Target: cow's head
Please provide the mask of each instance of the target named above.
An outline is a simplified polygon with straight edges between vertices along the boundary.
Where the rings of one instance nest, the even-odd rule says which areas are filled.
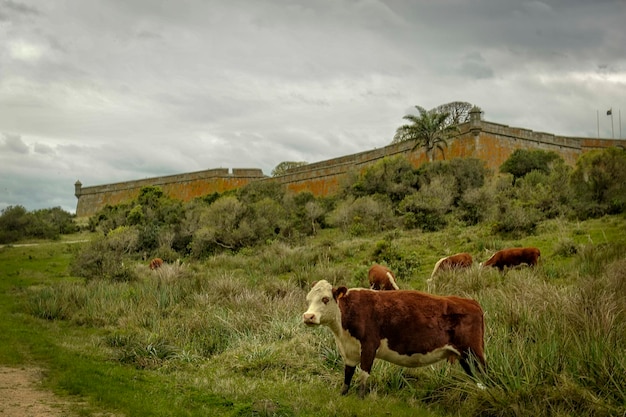
[[[336,301],[347,293],[347,287],[332,288],[334,287],[324,279],[315,283],[306,298],[308,305],[308,309],[303,315],[303,322],[310,326],[324,324],[328,324],[336,320],[339,313],[339,309]]]

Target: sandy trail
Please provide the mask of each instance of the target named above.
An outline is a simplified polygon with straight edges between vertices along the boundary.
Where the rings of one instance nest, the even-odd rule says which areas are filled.
[[[0,416],[21,417],[58,417],[65,416],[70,417],[78,415],[71,411],[71,402],[63,399],[41,388],[41,381],[43,377],[41,371],[35,368],[15,368],[0,366]]]

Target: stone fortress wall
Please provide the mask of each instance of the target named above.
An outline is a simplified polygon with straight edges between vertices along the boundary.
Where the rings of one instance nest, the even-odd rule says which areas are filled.
[[[76,214],[78,218],[89,217],[107,205],[115,205],[136,198],[143,186],[158,186],[170,197],[186,201],[215,192],[219,193],[244,186],[253,181],[277,181],[293,192],[309,191],[316,195],[331,195],[339,190],[342,178],[353,169],[360,170],[385,157],[404,154],[416,167],[428,161],[427,157],[421,148],[411,151],[412,143],[401,143],[318,162],[291,169],[284,175],[277,177],[266,177],[260,169],[252,168],[248,169],[234,168],[230,173],[228,168],[223,168],[95,186],[85,187],[78,180],[75,185],[75,194],[78,199]],[[497,170],[516,149],[538,149],[557,152],[569,165],[574,165],[579,155],[591,150],[617,146],[624,147],[626,141],[617,139],[603,139],[559,136],[495,123],[482,120],[480,112],[470,113],[470,121],[459,126],[460,134],[449,142],[445,154],[445,159],[472,157],[483,160],[490,169]],[[443,159],[442,155],[437,154],[435,159]]]

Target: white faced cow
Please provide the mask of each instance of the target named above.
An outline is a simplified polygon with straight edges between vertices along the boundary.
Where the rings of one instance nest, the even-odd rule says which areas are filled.
[[[331,329],[344,362],[344,382],[341,394],[347,394],[357,365],[361,365],[360,396],[364,398],[368,378],[375,358],[379,358],[401,366],[414,367],[424,366],[446,359],[452,362],[458,358],[463,369],[471,375],[471,363],[476,363],[481,370],[485,367],[483,310],[475,300],[451,296],[447,297],[432,295],[413,290],[381,291],[362,289],[333,288],[326,280],[316,282],[307,296],[308,309],[303,315],[303,322],[308,326],[325,325]]]

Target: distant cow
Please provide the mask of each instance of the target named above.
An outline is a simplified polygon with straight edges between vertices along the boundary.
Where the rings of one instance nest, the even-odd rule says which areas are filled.
[[[159,268],[163,265],[163,260],[160,258],[155,258],[151,260],[149,264],[149,268],[152,270],[155,270]]]
[[[470,268],[473,264],[473,259],[470,253],[458,253],[457,254],[442,258],[436,263],[432,273],[431,278],[439,271],[464,268]]]
[[[341,394],[347,394],[357,365],[362,368],[359,395],[364,398],[368,379],[375,357],[401,366],[412,367],[425,366],[446,359],[452,362],[458,358],[466,373],[472,374],[471,362],[478,365],[478,369],[485,369],[483,310],[475,300],[452,296],[446,297],[433,295],[413,290],[385,291],[374,291],[370,289],[348,289],[344,287],[333,288],[326,280],[316,282],[307,296],[308,309],[303,315],[303,321],[307,326],[326,325],[331,329],[344,362],[344,382]]]
[[[434,267],[431,277],[427,280],[429,292],[431,288],[432,280],[436,274],[440,271],[458,269],[466,268],[470,268],[473,264],[473,259],[470,253],[457,253],[457,254],[442,258],[438,260]]]
[[[537,265],[540,255],[540,250],[535,247],[527,247],[523,248],[509,248],[498,251],[480,266],[485,267],[496,267],[501,271],[503,271],[505,267],[512,267],[524,264],[531,266]]]
[[[387,267],[378,264],[374,264],[369,270],[368,277],[371,289],[378,290],[398,290],[399,288],[396,282],[395,277],[392,271]]]

